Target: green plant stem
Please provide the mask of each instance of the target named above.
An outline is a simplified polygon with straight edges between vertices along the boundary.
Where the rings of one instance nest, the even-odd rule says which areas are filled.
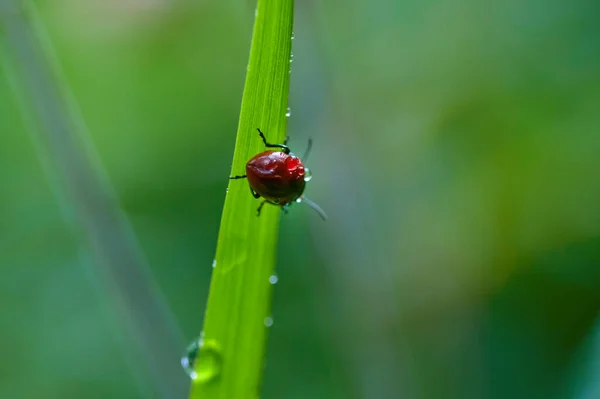
[[[265,319],[270,316],[272,287],[268,279],[274,272],[280,208],[266,204],[258,218],[255,211],[262,200],[254,200],[245,180],[230,180],[226,197],[219,234],[214,268],[205,316],[203,334],[205,344],[210,343],[211,351],[200,350],[196,364],[198,375],[210,378],[198,378],[192,385],[191,399],[253,399],[258,398],[263,371],[267,330]],[[293,19],[293,0],[259,0],[255,22],[247,74],[242,103],[231,175],[244,174],[246,161],[265,148],[255,129],[260,128],[271,142],[283,142],[286,134],[288,96],[290,76],[291,43]]]

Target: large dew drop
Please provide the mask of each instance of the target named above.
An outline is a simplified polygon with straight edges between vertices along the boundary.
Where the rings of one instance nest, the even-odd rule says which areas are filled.
[[[182,357],[181,362],[182,366],[191,379],[199,383],[206,383],[213,380],[219,376],[221,369],[221,364],[222,360],[219,345],[213,340],[205,340],[202,336],[190,344],[187,349],[186,355]]]
[[[305,175],[304,176],[304,180],[307,182],[311,180],[312,178],[312,174],[310,170],[310,169],[305,167],[304,170]]]

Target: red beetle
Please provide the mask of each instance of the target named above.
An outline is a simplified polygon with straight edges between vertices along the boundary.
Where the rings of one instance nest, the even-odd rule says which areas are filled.
[[[254,198],[265,198],[257,210],[258,216],[265,202],[280,206],[287,212],[287,207],[293,202],[304,202],[313,209],[325,220],[326,216],[323,210],[317,205],[302,195],[305,188],[306,181],[310,180],[309,172],[298,157],[291,153],[289,147],[284,144],[269,144],[261,130],[257,129],[266,147],[271,148],[280,148],[282,151],[270,150],[259,153],[248,161],[246,165],[246,175],[234,176],[229,179],[236,179],[247,178]],[[304,158],[308,156],[312,143],[309,139],[309,145]]]

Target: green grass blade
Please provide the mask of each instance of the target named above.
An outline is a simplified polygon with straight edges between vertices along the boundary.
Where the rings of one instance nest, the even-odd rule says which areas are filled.
[[[274,270],[280,208],[266,204],[259,218],[255,212],[261,200],[253,199],[246,180],[230,180],[226,197],[216,251],[216,265],[213,272],[204,323],[204,347],[200,349],[196,362],[197,379],[192,384],[191,398],[254,399],[258,397],[263,369],[267,330],[264,319],[270,316],[272,286],[268,281]],[[290,74],[291,41],[293,20],[293,0],[259,0],[256,17],[231,174],[236,175],[245,174],[245,164],[252,156],[265,149],[256,129],[260,128],[270,142],[283,142],[286,135],[286,119]]]
[[[103,289],[102,299],[110,302],[120,328],[117,332],[122,338],[134,375],[141,380],[147,390],[163,397],[184,397],[187,393],[188,384],[172,357],[183,344],[183,335],[165,301],[139,245],[127,216],[121,208],[114,190],[91,141],[76,100],[71,91],[34,2],[22,0],[0,0],[0,79],[4,72],[22,109],[24,120],[64,215],[65,223],[81,241],[80,263],[92,269],[92,276],[98,279]],[[7,126],[3,126],[3,134],[19,134]]]

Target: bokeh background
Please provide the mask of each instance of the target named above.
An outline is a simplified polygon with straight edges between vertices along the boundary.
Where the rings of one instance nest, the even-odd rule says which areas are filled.
[[[298,206],[282,218],[273,311],[262,399],[351,398],[600,398],[600,3],[591,0],[419,1],[414,0],[332,1],[297,1],[288,130],[291,146],[301,154],[310,136],[316,144],[308,164],[314,175],[306,193],[330,214],[325,224],[309,209]],[[35,3],[45,30],[40,36],[51,42],[64,74],[55,84],[68,84],[87,127],[89,139],[115,191],[133,233],[124,244],[139,252],[142,280],[132,279],[125,285],[140,312],[153,312],[161,302],[173,338],[164,347],[182,346],[165,354],[177,366],[186,344],[200,332],[219,223],[232,156],[254,13],[252,1],[114,0],[40,0]],[[156,329],[132,329],[119,301],[118,284],[108,284],[77,228],[47,148],[39,140],[9,47],[3,42],[0,82],[0,399],[165,398],[139,350]],[[145,307],[144,290],[135,287],[148,281],[156,301]]]

